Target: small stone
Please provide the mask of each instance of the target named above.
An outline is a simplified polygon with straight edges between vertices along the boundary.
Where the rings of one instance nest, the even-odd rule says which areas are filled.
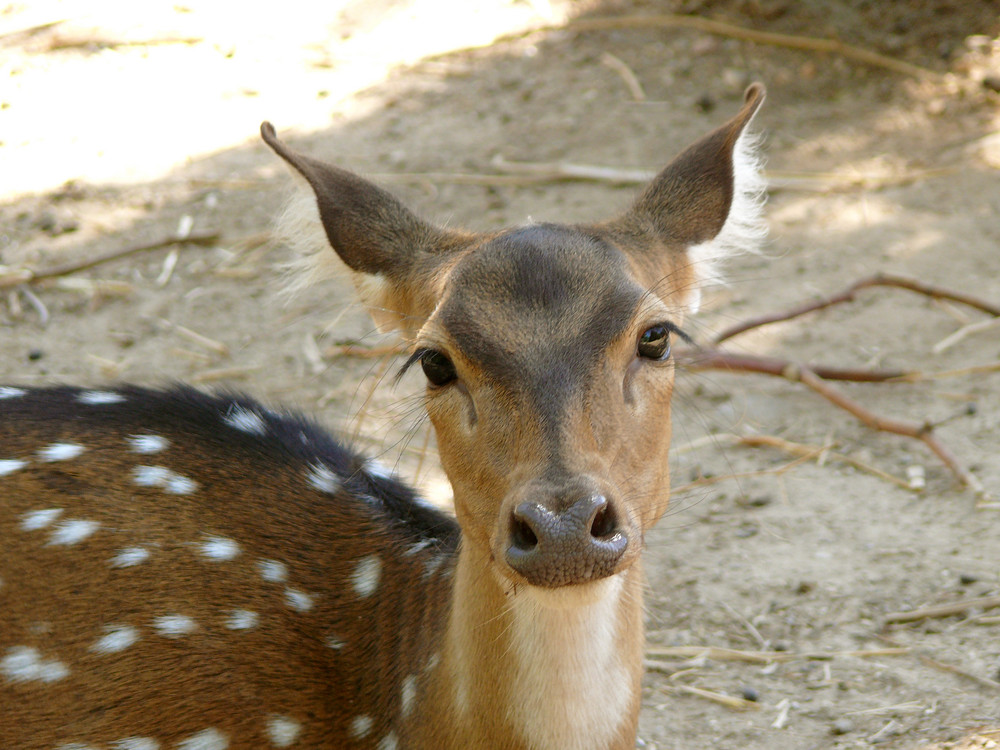
[[[969,585],[978,581],[980,579],[976,575],[968,573],[963,573],[959,575],[959,580],[962,585]]]
[[[854,730],[854,723],[849,719],[845,718],[841,718],[834,721],[831,726],[831,733],[835,735],[843,735],[849,733]]]
[[[747,686],[743,686],[741,690],[741,694],[744,700],[752,702],[758,702],[760,698],[758,693],[753,687]]]
[[[996,93],[1000,93],[1000,74],[991,74],[984,77],[982,81],[983,87]]]
[[[44,357],[44,352],[39,349],[33,349],[29,351],[27,356],[30,361],[38,361]]]

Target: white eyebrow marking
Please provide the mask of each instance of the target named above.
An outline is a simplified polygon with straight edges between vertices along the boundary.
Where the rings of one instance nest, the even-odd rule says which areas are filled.
[[[178,750],[226,750],[229,745],[228,737],[215,728],[209,728],[197,733],[180,742],[177,746]]]
[[[70,443],[54,443],[37,451],[37,455],[40,460],[44,462],[53,462],[72,459],[78,456],[86,449],[81,445]]]
[[[132,645],[139,640],[139,633],[134,627],[127,625],[107,625],[105,629],[105,634],[89,647],[91,651],[100,654],[108,654],[120,652]]]
[[[194,620],[185,615],[175,614],[158,617],[154,619],[153,626],[161,636],[172,638],[177,638],[190,633],[197,629],[197,625]]]
[[[340,650],[346,645],[344,640],[335,635],[329,635],[324,641],[325,645],[330,648],[336,650]]]
[[[161,452],[169,447],[170,443],[166,438],[157,435],[147,434],[138,434],[127,436],[126,441],[129,445],[132,452],[142,454],[153,454]]]
[[[255,612],[243,609],[236,609],[231,611],[229,617],[226,622],[225,627],[232,630],[242,630],[255,628],[259,621],[259,615]]]
[[[44,660],[37,649],[23,646],[18,646],[8,649],[7,654],[0,662],[0,670],[10,682],[26,682],[31,681],[54,682],[64,678],[69,674],[69,670],[64,664],[57,660]]]
[[[398,746],[398,741],[394,732],[390,732],[380,741],[377,747],[377,750],[397,750]]]
[[[80,519],[61,521],[53,530],[48,543],[50,545],[64,545],[69,546],[74,545],[92,535],[100,526],[100,522]]]
[[[28,462],[20,459],[8,459],[4,460],[0,460],[0,476],[5,476],[23,468],[28,465]]]
[[[301,612],[305,612],[311,609],[313,605],[313,598],[308,594],[297,589],[286,588],[285,593],[286,603],[294,609]]]
[[[206,557],[216,560],[232,560],[240,554],[240,548],[237,542],[228,538],[216,536],[209,536],[201,545],[201,553]]]
[[[88,405],[104,405],[125,402],[125,397],[120,394],[109,391],[92,390],[90,391],[83,391],[77,395],[77,402]]]
[[[22,389],[11,387],[0,387],[0,400],[24,396],[28,392]]]
[[[381,572],[381,562],[379,556],[372,554],[360,560],[351,576],[352,586],[359,597],[366,598],[372,594],[378,588]]]
[[[141,547],[131,547],[120,550],[118,553],[111,561],[111,567],[122,568],[135,566],[148,559],[150,555],[149,551]]]
[[[133,468],[133,481],[140,486],[157,487],[170,494],[185,495],[193,493],[198,487],[198,483],[163,466],[152,466],[140,465]]]
[[[267,728],[268,734],[273,745],[277,747],[287,747],[293,744],[297,740],[302,728],[300,723],[288,716],[276,715],[272,715],[267,722]]]
[[[321,464],[314,464],[310,466],[306,478],[309,484],[313,487],[321,491],[331,494],[338,492],[342,484],[340,478],[330,469],[326,466]]]
[[[237,404],[230,404],[226,414],[223,417],[223,421],[230,426],[244,432],[261,436],[265,435],[267,430],[266,425],[261,415],[254,411],[246,408]]]
[[[28,512],[22,515],[21,520],[21,529],[25,531],[29,531],[41,529],[46,527],[62,514],[63,509],[59,508],[51,508]]]
[[[263,579],[272,582],[283,582],[287,579],[288,571],[287,566],[283,563],[279,561],[265,559],[258,562],[258,569]]]

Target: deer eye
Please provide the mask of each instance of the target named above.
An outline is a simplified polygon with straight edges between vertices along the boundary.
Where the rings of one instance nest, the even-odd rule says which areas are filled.
[[[645,330],[638,341],[637,352],[640,357],[655,360],[664,360],[670,355],[670,335],[667,326],[657,324]]]
[[[420,362],[424,373],[431,385],[438,387],[444,386],[454,381],[458,377],[455,368],[451,360],[444,353],[428,348],[420,357]]]

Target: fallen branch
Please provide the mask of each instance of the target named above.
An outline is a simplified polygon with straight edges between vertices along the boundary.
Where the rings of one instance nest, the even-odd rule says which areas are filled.
[[[784,377],[787,368],[798,366],[788,360],[771,357],[766,357],[714,348],[701,348],[693,350],[681,350],[675,354],[678,364],[689,371],[697,371],[709,369],[719,369]],[[852,368],[839,368],[821,365],[815,365],[810,368],[816,375],[826,380],[835,380],[857,382],[882,382],[907,379],[919,374],[901,370],[876,370]]]
[[[878,273],[855,282],[839,293],[777,313],[750,319],[742,322],[724,330],[714,337],[713,343],[718,344],[739,334],[767,325],[792,319],[839,304],[854,301],[856,293],[863,289],[882,286],[904,289],[936,299],[946,299],[978,309],[994,317],[1000,316],[1000,306],[961,292],[923,282],[912,278],[889,274]]]

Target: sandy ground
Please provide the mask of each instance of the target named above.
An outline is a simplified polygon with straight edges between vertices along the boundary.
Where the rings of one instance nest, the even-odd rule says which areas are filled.
[[[593,3],[433,0],[283,4],[266,15],[196,0],[182,5],[166,3],[7,3],[0,13],[0,382],[185,382],[232,387],[315,414],[446,502],[449,493],[415,399],[420,377],[389,383],[390,359],[339,356],[338,343],[385,346],[341,282],[330,282],[288,301],[278,295],[285,252],[267,233],[290,185],[280,165],[255,137],[260,120],[269,118],[296,147],[381,179],[425,217],[480,230],[532,220],[586,220],[606,217],[629,202],[634,184],[513,180],[461,181],[454,174],[497,175],[496,160],[597,165],[629,171],[657,168],[681,147],[734,113],[746,82],[762,79],[771,92],[759,121],[775,184],[768,209],[772,233],[765,256],[736,259],[728,269],[729,285],[709,292],[695,331],[702,341],[731,323],[827,295],[877,271],[906,275],[1000,304],[1000,19],[995,3],[953,0],[896,2],[755,0]],[[985,491],[964,490],[922,443],[871,430],[802,387],[780,379],[713,371],[681,374],[675,406],[674,486],[715,478],[676,493],[671,511],[647,541],[650,660],[640,731],[641,747],[666,749],[989,748],[1000,742],[1000,609],[971,606],[952,616],[887,626],[889,613],[1000,595],[1000,374],[995,367],[906,383],[837,386],[877,414],[928,422]],[[808,363],[942,373],[1000,362],[1000,329],[983,312],[893,289],[871,289],[845,305],[752,332],[730,342],[736,349]],[[836,53],[778,47],[687,28],[637,27],[582,31],[565,25],[571,18],[681,12],[765,31],[839,39],[928,70],[926,75],[892,71]],[[171,238],[184,229],[209,241],[146,251],[41,283],[16,286],[17,268],[47,269]],[[828,449],[803,461],[777,449],[740,446],[732,436],[764,435]],[[709,648],[783,653],[781,660],[725,660]],[[868,465],[899,479],[923,472],[926,489],[914,493],[869,470]],[[690,689],[751,700],[739,711]]]

